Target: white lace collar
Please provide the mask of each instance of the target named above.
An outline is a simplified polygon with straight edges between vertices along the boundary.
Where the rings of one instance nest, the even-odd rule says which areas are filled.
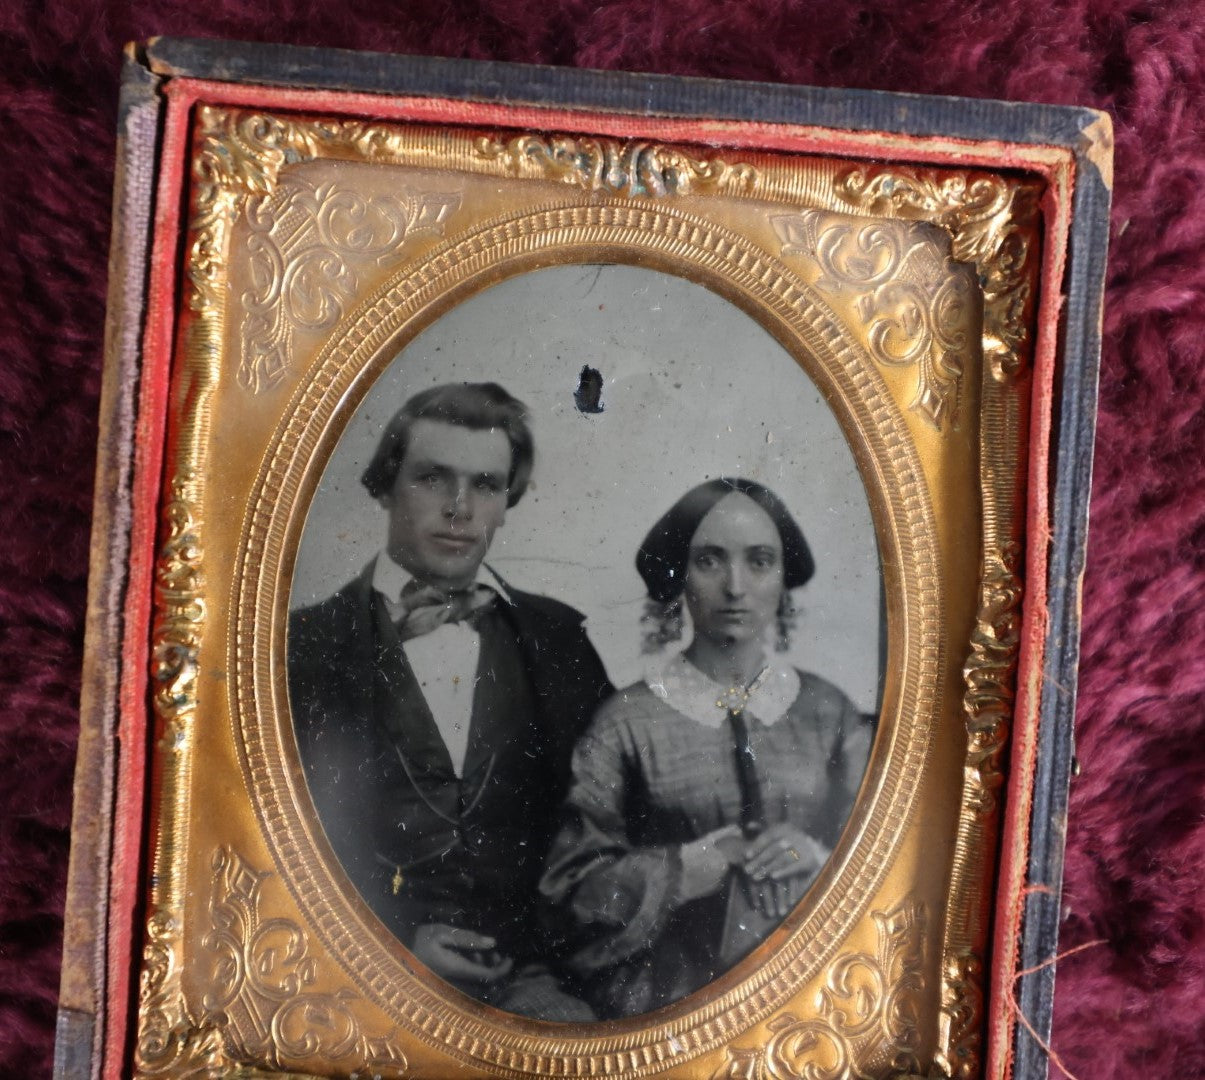
[[[709,728],[718,728],[725,722],[731,703],[744,701],[744,712],[768,726],[781,720],[799,695],[800,681],[798,674],[793,668],[772,661],[749,689],[733,688],[715,682],[695,667],[679,653],[667,660],[660,660],[647,671],[645,681],[652,693],[677,711]]]

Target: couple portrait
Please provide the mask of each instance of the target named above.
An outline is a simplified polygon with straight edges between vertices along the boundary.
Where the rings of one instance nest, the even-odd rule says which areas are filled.
[[[299,549],[287,637],[288,692],[301,765],[319,823],[348,880],[383,925],[434,975],[474,999],[535,1020],[588,1022],[642,1015],[700,990],[755,949],[799,903],[831,855],[854,805],[873,741],[882,661],[881,597],[866,499],[835,421],[800,422],[784,390],[813,399],[802,412],[820,417],[827,409],[798,365],[749,318],[697,285],[631,267],[572,267],[526,275],[478,295],[414,340],[373,387],[326,468]],[[744,407],[738,383],[778,404],[722,422],[715,412]],[[649,345],[696,335],[679,368]],[[814,577],[830,582],[819,625],[807,597]],[[509,346],[497,340],[499,320],[524,314]],[[829,471],[810,494],[793,478],[809,468]],[[584,334],[596,351],[594,367],[568,348]],[[845,454],[845,479],[834,482],[824,456]],[[634,312],[644,321],[642,343],[622,340]],[[584,316],[557,326],[555,312],[577,301]],[[711,351],[737,350],[722,366]]]

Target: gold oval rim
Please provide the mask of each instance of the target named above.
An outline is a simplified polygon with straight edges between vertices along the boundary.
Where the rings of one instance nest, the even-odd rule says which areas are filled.
[[[247,785],[268,847],[297,903],[328,949],[367,997],[419,1038],[469,1064],[487,1065],[511,1075],[647,1075],[701,1055],[765,1018],[818,973],[859,918],[886,872],[912,811],[941,701],[935,681],[922,676],[942,667],[941,588],[937,574],[932,510],[922,470],[902,416],[870,358],[816,293],[778,260],[737,233],[688,213],[618,199],[518,213],[480,225],[398,271],[335,330],[285,410],[254,485],[243,524],[234,612],[232,720]],[[805,902],[755,954],[707,988],[659,1012],[608,1025],[607,1034],[581,1035],[581,1028],[533,1021],[499,1012],[432,984],[374,931],[376,920],[358,900],[317,828],[297,757],[284,677],[284,624],[295,548],[316,481],[355,407],[401,345],[462,299],[506,277],[561,262],[624,262],[659,269],[708,287],[743,308],[784,345],[823,393],[851,443],[875,518],[889,603],[888,678],[881,728],[857,802],[839,846]]]

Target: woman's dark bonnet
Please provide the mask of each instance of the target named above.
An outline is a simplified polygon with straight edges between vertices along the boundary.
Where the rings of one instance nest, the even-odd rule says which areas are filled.
[[[811,578],[815,568],[813,558],[802,531],[781,500],[764,485],[741,478],[719,478],[701,484],[687,492],[656,522],[641,544],[636,557],[636,567],[647,588],[650,599],[665,604],[680,596],[684,588],[691,541],[704,517],[727,495],[738,492],[747,496],[765,511],[777,528],[783,547],[784,586],[788,590],[799,588]]]

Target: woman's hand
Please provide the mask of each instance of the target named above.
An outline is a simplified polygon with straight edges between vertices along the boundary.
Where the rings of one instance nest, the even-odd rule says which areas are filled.
[[[740,864],[744,853],[744,842],[740,829],[736,826],[726,826],[681,846],[682,877],[678,890],[678,902],[683,903],[709,895],[719,889],[726,879],[731,868]]]
[[[829,857],[830,851],[800,828],[788,823],[778,823],[767,828],[746,845],[743,855],[743,870],[752,881],[768,880],[781,881],[802,875],[814,876]]]
[[[779,823],[766,829],[745,848],[741,869],[751,901],[764,916],[784,918],[801,898],[808,884],[828,859],[830,851],[801,829],[788,823]]]
[[[441,923],[429,923],[419,927],[411,950],[416,957],[440,977],[449,980],[487,985],[495,983],[509,975],[513,967],[513,960],[500,954],[496,948],[496,940],[491,936]]]

